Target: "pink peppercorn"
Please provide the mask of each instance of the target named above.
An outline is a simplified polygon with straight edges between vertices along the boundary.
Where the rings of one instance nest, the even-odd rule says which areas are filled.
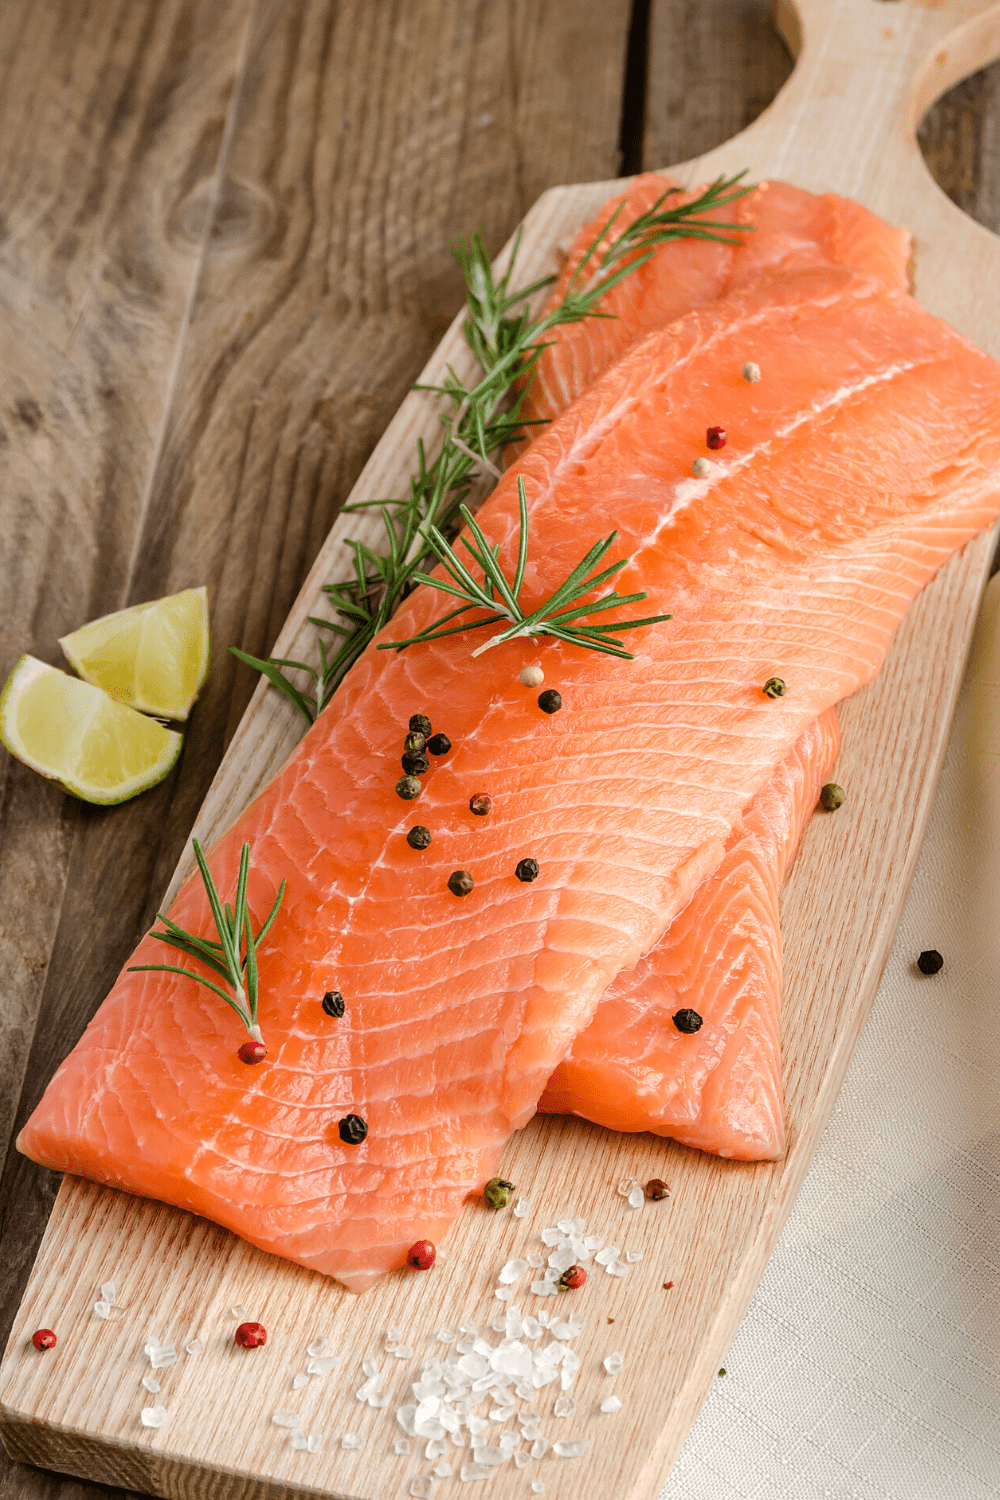
[[[238,1055],[243,1064],[254,1065],[260,1063],[267,1055],[267,1048],[263,1042],[252,1040],[243,1044],[238,1050]]]
[[[583,1286],[587,1279],[587,1272],[583,1266],[577,1264],[571,1266],[565,1270],[559,1279],[558,1285],[561,1290],[574,1290]]]
[[[719,450],[726,446],[727,438],[726,432],[724,428],[720,426],[712,426],[707,429],[706,439],[707,445],[710,450]]]
[[[235,1341],[241,1347],[250,1349],[262,1346],[267,1342],[267,1333],[263,1325],[257,1322],[249,1322],[239,1325],[235,1333]]]
[[[54,1347],[57,1342],[57,1335],[51,1330],[42,1328],[36,1331],[32,1336],[32,1343],[36,1350],[43,1351]]]
[[[428,1240],[418,1240],[407,1253],[406,1260],[407,1265],[414,1269],[423,1270],[429,1269],[435,1261],[437,1252],[434,1244]]]

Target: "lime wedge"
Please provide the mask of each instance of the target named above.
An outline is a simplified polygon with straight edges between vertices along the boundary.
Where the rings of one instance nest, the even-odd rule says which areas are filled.
[[[158,783],[168,774],[179,756],[183,736],[113,700],[105,693],[26,654],[17,662],[0,695],[0,740],[13,755],[82,800],[103,804],[120,803]]]
[[[203,586],[117,612],[85,625],[59,641],[68,660],[83,680],[101,689],[115,699],[141,711],[176,720],[185,720],[207,674],[210,654],[207,591]]]

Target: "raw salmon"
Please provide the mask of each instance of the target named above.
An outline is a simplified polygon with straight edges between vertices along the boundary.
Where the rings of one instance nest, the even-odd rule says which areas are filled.
[[[213,994],[176,975],[123,973],[20,1135],[21,1148],[38,1161],[205,1214],[263,1247],[361,1288],[401,1261],[416,1238],[438,1239],[497,1166],[508,1134],[531,1116],[549,1078],[616,975],[646,954],[718,863],[740,815],[814,719],[873,675],[908,604],[944,560],[1000,511],[1000,367],[900,292],[867,275],[828,267],[756,281],[643,341],[536,439],[479,513],[510,574],[517,554],[517,475],[527,485],[531,533],[523,603],[542,602],[594,539],[618,527],[623,589],[648,589],[643,611],[672,611],[674,620],[630,635],[631,663],[551,642],[512,641],[474,660],[472,631],[398,653],[369,649],[283,769],[215,847],[210,860],[219,889],[231,894],[243,840],[251,845],[250,904],[259,923],[285,877],[286,901],[260,955],[261,1024],[271,1057],[255,1070],[237,1061],[240,1024]],[[395,795],[402,738],[410,713],[425,712],[455,747],[430,773],[415,805]],[[410,595],[385,634],[411,636],[450,606],[427,587]],[[548,716],[517,675],[539,652],[563,710]],[[206,897],[191,879],[171,909],[181,926],[211,935]],[[703,479],[690,477],[710,423],[725,425],[730,441]],[[343,1144],[336,1122],[351,1111],[369,1124],[363,1144]],[[454,897],[446,880],[459,867],[475,875],[472,894]],[[428,850],[411,850],[404,834],[417,821],[434,834]],[[332,987],[345,995],[346,1016],[327,1017],[320,999]],[[539,879],[523,885],[513,868],[526,855],[539,860]],[[481,791],[494,799],[489,817],[472,817],[468,799]],[[760,687],[773,674],[787,681],[787,695],[772,702]],[[163,949],[147,936],[132,961],[157,962]],[[752,386],[739,373],[749,358],[764,372]]]
[[[782,882],[840,747],[836,709],[830,709],[808,728],[735,825],[723,859],[649,954],[611,983],[595,1013],[549,1081],[538,1108],[544,1112],[577,1114],[615,1130],[653,1132],[719,1155],[745,1160],[776,1159],[784,1154],[784,1119],[780,1048],[781,946],[779,896]],[[682,1009],[694,1009],[704,1022],[694,1035],[678,1031],[671,1018]]]
[[[769,272],[799,270],[823,264],[852,266],[878,276],[889,287],[906,290],[910,242],[908,231],[891,226],[859,204],[833,193],[817,195],[778,181],[764,181],[743,197],[703,217],[744,225],[739,245],[692,238],[665,243],[649,261],[618,283],[600,303],[601,312],[610,316],[560,326],[545,336],[551,341],[539,360],[521,411],[527,420],[550,420],[583,393],[639,339]],[[673,184],[670,179],[652,171],[632,179],[625,192],[611,197],[575,237],[546,309],[560,304],[579,266],[583,283],[595,269],[604,242],[583,261],[598,235],[618,208],[612,236],[653,206]],[[692,200],[693,192],[666,200],[665,207]]]

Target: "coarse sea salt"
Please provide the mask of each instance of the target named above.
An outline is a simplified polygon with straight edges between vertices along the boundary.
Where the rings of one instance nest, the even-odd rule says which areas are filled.
[[[203,1339],[194,1339],[185,1344],[185,1350],[189,1355],[193,1355],[202,1351],[205,1347]]]
[[[604,1358],[602,1363],[605,1370],[612,1375],[617,1375],[622,1369],[624,1365],[624,1360],[622,1354],[618,1352],[613,1352]]]
[[[230,1312],[232,1317],[241,1321],[247,1320],[249,1316],[246,1308],[241,1305],[236,1305],[230,1308]]]
[[[621,1400],[618,1396],[611,1396],[602,1401],[600,1405],[601,1412],[609,1414],[616,1413],[621,1409],[623,1404]]]
[[[158,1393],[161,1389],[160,1383],[152,1376],[148,1375],[143,1377],[142,1382],[143,1387],[149,1392],[153,1394]]]
[[[513,1452],[513,1460],[516,1468],[522,1469],[528,1465],[531,1461],[530,1453],[526,1450],[520,1449]]]
[[[167,1368],[173,1365],[177,1359],[176,1351],[173,1345],[165,1345],[159,1347],[150,1357],[150,1362],[153,1370]]]
[[[140,1413],[140,1419],[143,1425],[150,1428],[160,1428],[167,1419],[168,1414],[166,1409],[158,1404],[151,1407],[143,1408]]]
[[[445,1460],[441,1460],[434,1468],[432,1472],[438,1478],[445,1478],[450,1477],[453,1473],[453,1469],[451,1464]]]
[[[638,1186],[637,1179],[633,1177],[629,1177],[622,1180],[617,1184],[616,1191],[619,1196],[628,1199],[635,1187]]]
[[[636,1185],[630,1192],[627,1199],[629,1207],[633,1209],[639,1209],[643,1207],[645,1200],[645,1194],[642,1186]]]
[[[529,1268],[527,1260],[519,1258],[515,1258],[507,1261],[501,1270],[498,1277],[499,1282],[504,1285],[510,1285],[521,1277]]]
[[[299,1372],[294,1376],[292,1383],[292,1387],[295,1391],[301,1389],[308,1384],[309,1379],[308,1375],[303,1372]]]
[[[108,1320],[111,1310],[111,1304],[103,1300],[99,1300],[93,1304],[93,1312],[100,1320]]]
[[[605,1266],[614,1261],[617,1257],[619,1252],[618,1247],[611,1245],[607,1245],[596,1253],[594,1257],[595,1263],[601,1265]]]
[[[296,1429],[300,1429],[300,1419],[297,1414],[284,1410],[279,1409],[271,1413],[271,1419],[274,1424],[282,1427]]]
[[[328,1341],[326,1337],[318,1336],[307,1347],[307,1353],[309,1357],[316,1358],[322,1356],[326,1351],[328,1347]]]
[[[100,1291],[102,1299],[107,1302],[110,1306],[114,1306],[116,1301],[116,1287],[114,1281],[109,1281],[101,1285]]]
[[[455,1332],[446,1326],[440,1326],[435,1333],[435,1338],[446,1345],[454,1342],[456,1338]]]
[[[341,1445],[342,1449],[351,1450],[360,1450],[363,1446],[363,1439],[360,1435],[352,1433],[346,1433],[341,1440]]]
[[[496,1299],[502,1302],[510,1301],[514,1295],[513,1289],[508,1286],[501,1286],[496,1289],[494,1294]]]
[[[534,1493],[539,1494],[544,1491],[544,1483],[538,1480],[534,1480],[531,1487]]]
[[[408,1359],[412,1357],[414,1353],[413,1347],[405,1344],[399,1344],[393,1351],[394,1357],[398,1359]]]
[[[482,1464],[475,1462],[465,1464],[461,1467],[460,1475],[461,1481],[468,1482],[490,1478],[490,1469]]]
[[[403,1456],[409,1455],[411,1451],[411,1445],[408,1438],[404,1437],[396,1439],[394,1446],[394,1451],[396,1455]]]
[[[553,1445],[554,1452],[562,1457],[572,1458],[581,1456],[590,1445],[589,1440],[583,1439],[570,1440],[558,1440]]]
[[[607,1265],[605,1269],[607,1274],[617,1277],[623,1277],[627,1274],[628,1266],[617,1257],[614,1261]]]
[[[409,1488],[409,1494],[417,1500],[427,1500],[432,1492],[433,1479],[427,1475],[415,1477],[411,1482]]]
[[[307,1447],[307,1438],[305,1433],[300,1429],[296,1429],[290,1435],[289,1443],[294,1450],[305,1451]]]
[[[626,1252],[626,1261],[631,1264],[635,1264],[641,1261],[643,1257],[643,1252],[631,1250]]]
[[[321,1434],[317,1433],[310,1433],[307,1438],[306,1448],[309,1453],[313,1454],[317,1452],[321,1444],[322,1438]]]
[[[531,1458],[537,1461],[541,1459],[549,1449],[551,1445],[548,1440],[540,1436],[533,1441],[530,1451]]]
[[[562,1394],[556,1398],[553,1410],[555,1416],[560,1418],[567,1417],[574,1415],[576,1411],[576,1404],[572,1397],[567,1394]]]
[[[310,1359],[306,1367],[306,1373],[310,1375],[323,1376],[342,1363],[342,1356],[334,1354]]]
[[[530,1200],[525,1197],[520,1197],[515,1204],[512,1211],[515,1218],[524,1218],[530,1211],[531,1206]]]
[[[508,1461],[510,1456],[506,1450],[488,1445],[482,1445],[474,1447],[474,1459],[478,1463],[493,1467],[498,1466]]]

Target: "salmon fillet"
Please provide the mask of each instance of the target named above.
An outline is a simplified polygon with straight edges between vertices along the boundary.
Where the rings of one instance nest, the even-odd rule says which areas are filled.
[[[780,1008],[782,979],[779,898],[781,886],[840,746],[836,710],[831,708],[808,728],[735,825],[723,859],[649,954],[611,983],[595,1013],[552,1076],[538,1107],[543,1112],[576,1114],[617,1131],[649,1131],[724,1157],[744,1160],[777,1159],[784,1154],[784,1114],[781,1081]],[[683,1034],[673,1025],[672,1015],[689,1007],[704,1021],[696,1034]]]
[[[600,311],[611,316],[560,326],[546,336],[551,341],[540,357],[521,411],[531,421],[552,420],[605,373],[635,342],[684,315],[746,285],[760,275],[824,264],[852,266],[878,276],[888,287],[906,290],[910,240],[907,230],[892,227],[859,204],[833,193],[817,195],[778,181],[764,181],[739,200],[702,217],[746,226],[739,246],[693,238],[666,243],[647,262],[617,284],[600,302]],[[616,209],[621,208],[612,235],[652,208],[674,182],[653,171],[633,178],[624,193],[613,195],[575,237],[545,311],[562,302],[572,277]],[[596,269],[603,243],[581,267],[583,280]],[[697,193],[685,192],[665,200],[664,209],[691,200]]]
[[[527,486],[531,531],[523,604],[542,602],[594,539],[618,527],[623,590],[647,589],[646,612],[673,611],[673,621],[629,635],[630,663],[549,641],[542,646],[546,685],[562,692],[563,710],[547,716],[516,674],[539,650],[523,639],[471,658],[484,633],[466,633],[397,653],[368,650],[284,768],[213,849],[210,864],[221,892],[232,894],[242,842],[251,844],[250,906],[259,924],[285,877],[286,901],[259,957],[266,1064],[246,1069],[234,1055],[245,1034],[222,1002],[187,978],[124,972],[18,1138],[34,1160],[207,1215],[261,1246],[361,1289],[402,1261],[415,1238],[441,1239],[468,1196],[496,1171],[507,1136],[531,1116],[549,1078],[616,975],[647,953],[721,859],[738,818],[812,721],[875,674],[906,606],[945,559],[1000,511],[1000,367],[903,294],[872,277],[827,267],[755,282],[643,341],[538,438],[481,509],[480,521],[511,575],[517,550],[517,475]],[[412,805],[395,796],[402,738],[411,713],[424,712],[455,744]],[[386,636],[410,637],[448,607],[426,587],[407,598]],[[170,913],[186,929],[212,933],[201,883],[188,881]],[[689,477],[708,424],[721,422],[731,437],[706,478]],[[340,1141],[336,1122],[350,1110],[368,1121],[367,1140],[354,1147]],[[472,871],[476,889],[459,899],[446,886],[454,869]],[[404,834],[417,821],[434,834],[428,850],[412,851]],[[332,987],[345,995],[345,1017],[327,1017],[320,999]],[[522,885],[513,868],[526,855],[539,860],[539,879]],[[485,791],[494,799],[490,817],[472,817],[468,798]],[[771,702],[760,687],[773,674],[787,681],[787,696]],[[157,962],[164,950],[147,936],[132,961]],[[747,358],[759,362],[764,378],[751,386],[739,374]]]

